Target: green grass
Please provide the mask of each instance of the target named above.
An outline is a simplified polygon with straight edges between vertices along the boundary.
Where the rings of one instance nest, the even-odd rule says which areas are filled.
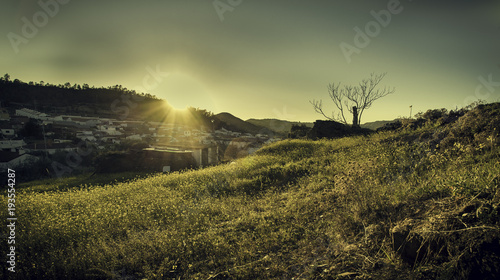
[[[147,173],[125,172],[124,173],[102,174],[87,173],[66,177],[44,179],[20,183],[16,187],[16,191],[27,192],[46,192],[63,191],[78,188],[83,188],[89,186],[103,186],[107,184],[116,184],[142,178],[146,178],[152,174]]]
[[[498,197],[499,151],[498,147],[459,146],[441,151],[426,143],[409,142],[402,139],[423,133],[427,128],[412,132],[387,132],[371,135],[319,141],[287,140],[264,147],[253,155],[229,164],[197,170],[160,175],[107,184],[81,178],[62,182],[46,182],[25,187],[17,194],[16,205],[19,225],[16,229],[17,279],[118,279],[127,275],[134,275],[141,279],[294,279],[344,279],[341,273],[352,272],[364,279],[418,278],[427,275],[445,277],[444,271],[453,277],[461,270],[451,255],[444,259],[429,258],[413,267],[405,263],[393,247],[389,230],[407,218],[414,218],[431,208],[426,208],[432,201],[445,200],[456,208],[479,195],[491,202]],[[495,216],[464,223],[470,226],[496,226]],[[5,210],[7,198],[3,194],[0,206]],[[7,220],[6,211],[1,211],[0,219]],[[88,185],[78,188],[84,180]]]

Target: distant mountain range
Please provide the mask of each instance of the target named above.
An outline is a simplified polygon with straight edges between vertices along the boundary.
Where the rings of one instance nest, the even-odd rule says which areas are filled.
[[[297,122],[275,119],[250,119],[246,121],[248,122],[262,127],[265,127],[277,133],[289,133],[293,125],[304,125],[311,128],[313,127],[313,123],[307,122]]]
[[[215,115],[215,116],[221,123],[225,123],[225,128],[229,130],[243,132],[247,132],[253,134],[261,133],[262,134],[267,134],[271,133],[286,137],[290,131],[293,125],[303,125],[312,129],[314,123],[310,122],[299,122],[274,119],[249,119],[245,121],[229,113],[226,112]],[[390,121],[382,121],[368,122],[361,125],[362,128],[367,128],[373,130],[383,126],[387,123],[393,122],[394,120]]]
[[[383,120],[381,121],[369,122],[362,124],[361,125],[362,128],[367,128],[373,130],[375,130],[379,128],[384,126],[385,124],[394,122],[396,120],[389,120],[391,121]]]
[[[273,134],[275,132],[266,127],[243,120],[227,112],[223,112],[215,115],[214,118],[220,122],[220,126],[224,127],[226,129],[233,131],[245,133],[258,134]]]

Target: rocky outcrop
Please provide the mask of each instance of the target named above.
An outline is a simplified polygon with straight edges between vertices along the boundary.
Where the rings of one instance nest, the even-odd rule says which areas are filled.
[[[338,138],[355,135],[367,134],[371,132],[371,130],[362,128],[354,127],[349,126],[335,121],[327,121],[317,120],[314,124],[313,128],[307,133],[307,138],[313,139],[330,138],[328,139]]]

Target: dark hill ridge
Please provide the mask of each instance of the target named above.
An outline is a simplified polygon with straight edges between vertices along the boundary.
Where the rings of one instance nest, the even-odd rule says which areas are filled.
[[[219,122],[217,127],[224,127],[224,128],[232,131],[244,133],[259,134],[264,134],[268,135],[272,134],[272,131],[265,127],[257,125],[250,123],[238,118],[231,114],[226,112],[215,114],[214,118]]]
[[[188,112],[176,110],[165,101],[149,94],[139,93],[125,88],[119,85],[107,87],[97,88],[86,85],[54,85],[42,83],[25,83],[18,80],[11,81],[1,77],[0,82],[0,96],[1,106],[6,107],[11,111],[22,108],[32,109],[52,115],[77,115],[89,117],[111,118],[121,120],[133,120],[157,122],[172,123],[189,126],[203,126],[208,129],[212,128],[211,119],[211,113],[197,108],[190,108]]]
[[[149,94],[142,94],[129,90],[118,85],[106,88],[97,88],[86,86],[82,87],[78,85],[71,87],[59,85],[25,83],[17,80],[11,81],[6,81],[2,78],[0,81],[0,88],[2,105],[6,107],[24,107],[37,110],[49,114],[65,114],[123,119],[140,119],[153,121],[165,119],[168,114],[172,111],[172,107],[165,102]],[[155,108],[161,108],[161,111]]]

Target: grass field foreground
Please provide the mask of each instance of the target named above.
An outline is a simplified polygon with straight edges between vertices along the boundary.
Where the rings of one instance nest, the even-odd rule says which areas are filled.
[[[90,185],[60,190],[56,187],[42,191],[35,187],[22,189],[16,193],[17,223],[16,234],[17,272],[13,274],[4,270],[2,278],[9,274],[16,279],[411,279],[465,279],[473,277],[489,279],[500,272],[499,240],[500,164],[498,131],[483,124],[481,132],[469,127],[478,123],[459,123],[465,118],[472,118],[476,108],[451,124],[429,122],[421,127],[332,140],[286,140],[266,146],[252,155],[229,164],[202,169],[148,177],[121,183],[94,186]],[[7,196],[2,194],[0,207],[6,209]],[[481,110],[496,111],[499,107],[492,105]],[[7,212],[2,210],[0,219],[6,220]],[[0,253],[5,256],[8,248],[3,245]],[[458,132],[472,131],[472,137]],[[2,226],[2,236],[8,233]]]

